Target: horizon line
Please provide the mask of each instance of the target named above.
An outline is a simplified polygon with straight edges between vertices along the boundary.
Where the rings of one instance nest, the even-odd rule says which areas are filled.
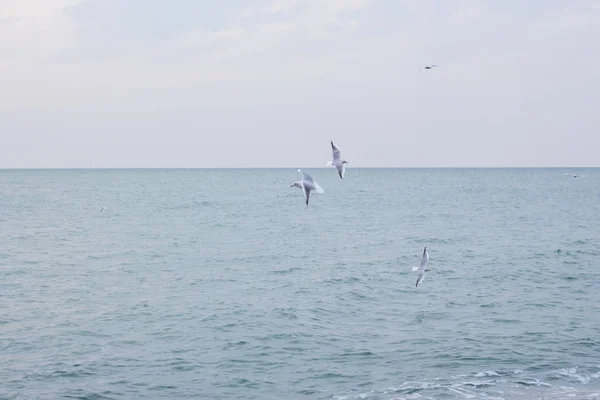
[[[333,167],[321,166],[301,166],[299,167],[0,167],[0,170],[162,170],[166,169],[181,170],[219,170],[228,169],[236,170],[277,169],[329,169]],[[441,166],[399,167],[391,166],[387,167],[375,166],[363,166],[361,167],[351,167],[348,169],[595,169],[600,168],[600,166]]]

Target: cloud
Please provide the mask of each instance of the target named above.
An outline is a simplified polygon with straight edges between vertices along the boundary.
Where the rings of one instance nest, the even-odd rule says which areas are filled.
[[[87,35],[100,31],[96,37],[78,36],[80,22],[69,9],[84,2],[80,0],[23,0],[4,10],[0,40],[22,56],[15,57],[8,51],[0,52],[0,59],[10,59],[12,68],[4,77],[8,84],[31,82],[43,91],[45,87],[104,90],[180,88],[224,82],[255,82],[267,85],[277,82],[299,83],[324,78],[334,81],[351,81],[365,90],[381,81],[393,82],[392,86],[414,86],[410,77],[418,68],[430,63],[440,64],[444,71],[457,75],[448,77],[449,84],[483,74],[483,66],[491,73],[502,67],[501,76],[505,76],[521,63],[541,62],[540,57],[547,57],[554,50],[546,47],[543,37],[563,37],[569,32],[579,32],[581,43],[589,43],[583,35],[596,29],[598,2],[581,1],[569,7],[536,5],[527,8],[527,13],[514,11],[514,5],[464,0],[451,5],[430,0],[388,2],[361,0],[275,0],[255,2],[232,13],[233,17],[214,30],[197,27],[177,36],[151,37],[141,47],[134,42],[116,41],[113,47],[106,39],[97,46],[113,19],[107,10],[89,14],[84,24],[88,27]],[[187,12],[183,4],[179,9],[170,7],[165,13]],[[89,15],[102,15],[104,20],[92,21]],[[115,46],[128,46],[115,53],[110,51]],[[86,0],[86,4],[99,4],[97,0]],[[131,13],[130,19],[142,18]],[[165,4],[149,2],[157,7]],[[487,60],[496,60],[496,66]],[[112,31],[123,31],[124,27]]]
[[[17,141],[35,138],[38,132],[60,132],[53,140],[36,138],[60,157],[60,147],[83,142],[83,136],[102,142],[125,146],[118,152],[121,165],[132,165],[126,157],[142,142],[152,155],[134,155],[143,166],[160,157],[170,141],[186,144],[181,157],[168,154],[171,165],[179,163],[226,166],[234,158],[237,166],[322,164],[325,154],[312,152],[313,144],[334,133],[343,142],[345,152],[361,155],[352,165],[490,165],[567,162],[566,148],[580,160],[594,160],[591,149],[600,145],[591,131],[599,123],[593,95],[600,90],[600,57],[595,50],[600,28],[598,1],[499,2],[463,0],[459,2],[355,0],[264,0],[218,3],[227,10],[186,0],[165,8],[164,1],[112,2],[110,7],[101,1],[24,0],[19,8],[2,10],[0,42],[13,50],[0,50],[0,60],[13,60],[2,65],[0,79],[5,96],[0,97],[0,113]],[[249,157],[274,146],[298,149],[285,155],[263,154],[258,161]],[[155,16],[163,13],[169,22],[154,31]],[[220,150],[235,142],[240,147],[224,157]],[[102,153],[88,153],[95,166],[102,164]],[[418,71],[431,62],[440,66],[432,71]],[[540,156],[533,157],[531,148],[540,149]],[[0,151],[0,160],[13,157]],[[176,23],[186,14],[185,24]]]
[[[459,5],[458,9],[451,14],[449,19],[456,24],[461,24],[468,23],[479,20],[481,16],[482,11],[482,7],[481,3],[473,2],[472,1],[467,3],[465,2]]]
[[[20,62],[39,62],[47,60],[61,50],[74,46],[77,40],[77,24],[66,12],[69,8],[79,4],[83,0],[21,0],[17,1],[5,1],[0,4],[0,47],[0,60],[4,63],[16,64]]]
[[[287,45],[297,45],[299,41],[315,41],[340,40],[340,30],[353,30],[357,21],[347,14],[364,9],[370,4],[368,0],[309,0],[305,1],[291,0],[276,0],[264,6],[243,9],[235,19],[222,29],[214,31],[196,30],[187,33],[171,43],[170,48],[188,50],[193,49],[201,50],[203,59],[224,61],[281,48]]]

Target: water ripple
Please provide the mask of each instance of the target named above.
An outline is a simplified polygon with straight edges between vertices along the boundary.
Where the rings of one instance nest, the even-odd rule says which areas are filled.
[[[352,187],[325,171],[315,171],[327,193],[305,210],[297,192],[281,192],[294,170],[0,171],[2,214],[0,218],[0,357],[0,399],[163,399],[167,398],[250,399],[429,399],[452,398],[487,399],[600,399],[600,320],[600,293],[596,287],[599,280],[600,172],[589,169],[586,180],[566,180],[557,170],[352,170]],[[430,270],[423,284],[415,289],[412,267],[418,265],[422,245],[430,248]]]

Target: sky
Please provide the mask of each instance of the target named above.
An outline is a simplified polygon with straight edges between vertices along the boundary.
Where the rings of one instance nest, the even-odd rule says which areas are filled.
[[[174,0],[0,0],[0,168],[92,168],[323,167],[331,157],[330,139],[340,147],[349,167],[559,167],[600,166],[600,0],[447,0]],[[428,64],[438,65],[429,71],[421,69]]]

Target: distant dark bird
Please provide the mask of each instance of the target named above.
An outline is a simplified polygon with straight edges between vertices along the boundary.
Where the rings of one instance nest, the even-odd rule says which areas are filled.
[[[423,68],[423,69],[427,70],[432,69],[432,68],[438,66],[435,64],[431,64],[433,65],[428,65]]]
[[[107,207],[103,207],[101,210],[102,213],[104,210],[107,210]]]

